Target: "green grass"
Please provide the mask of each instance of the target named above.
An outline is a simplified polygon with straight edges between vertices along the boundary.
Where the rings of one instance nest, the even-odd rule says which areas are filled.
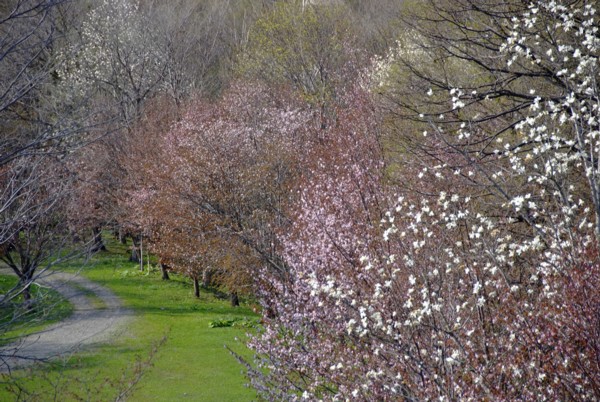
[[[102,401],[115,399],[116,390],[126,387],[128,382],[143,370],[143,375],[127,401],[250,401],[256,399],[255,392],[245,386],[243,368],[225,348],[224,344],[248,358],[250,353],[241,340],[249,330],[246,325],[211,328],[210,322],[229,320],[242,323],[254,322],[257,318],[249,307],[230,307],[228,302],[217,298],[209,292],[203,291],[199,300],[193,297],[191,284],[184,278],[173,274],[170,281],[161,280],[159,272],[141,273],[135,264],[128,262],[125,247],[112,241],[107,244],[110,252],[99,254],[90,265],[81,271],[83,275],[113,290],[134,313],[135,317],[124,333],[108,345],[103,345],[81,354],[67,363],[34,372],[23,370],[14,374],[31,394],[29,400],[51,400],[54,393],[60,394],[60,401],[70,401],[78,398]],[[166,341],[157,348],[150,365],[144,363],[153,349],[166,335]],[[4,388],[0,382],[0,400],[13,400]],[[64,269],[73,271],[79,269],[79,265],[74,261]]]
[[[0,345],[4,345],[12,342],[23,336],[40,331],[50,325],[66,318],[72,314],[73,310],[73,306],[57,292],[53,290],[39,287],[34,284],[31,288],[31,294],[33,302],[31,310],[24,307],[22,297],[18,296],[2,307],[0,311]],[[4,294],[14,288],[18,281],[17,277],[12,275],[0,275],[0,294]]]

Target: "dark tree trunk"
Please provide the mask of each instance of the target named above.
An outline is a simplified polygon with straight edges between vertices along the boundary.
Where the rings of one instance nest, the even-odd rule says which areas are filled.
[[[131,255],[128,261],[138,263],[140,262],[139,249],[139,236],[132,236],[133,244],[132,243],[131,254]]]
[[[93,234],[93,243],[91,251],[94,252],[102,251],[106,251],[106,247],[103,242],[101,230],[101,228],[97,227],[92,228]]]
[[[240,305],[239,300],[239,298],[237,292],[231,292],[230,296],[231,306],[233,307],[237,307]]]
[[[138,251],[136,247],[132,247],[131,252],[131,254],[129,260],[131,262],[139,263],[140,259],[139,260],[139,255]]]
[[[201,297],[200,296],[200,287],[198,279],[195,275],[192,279],[193,279],[194,285],[194,296],[197,298]]]
[[[211,285],[213,272],[212,269],[208,268],[204,270],[202,276],[202,285],[204,288],[208,288]]]
[[[160,264],[162,275],[162,280],[169,280],[170,278],[168,274],[168,271],[169,267],[165,264],[161,262]]]
[[[31,299],[30,284],[28,284],[23,288],[22,292],[23,298],[25,302],[25,303],[29,303]]]
[[[117,239],[121,244],[125,244],[127,243],[126,239],[127,237],[125,233],[123,231],[121,227],[116,227],[113,232],[115,239]]]
[[[23,297],[24,304],[28,310],[31,310],[33,307],[31,292],[30,286],[31,286],[33,274],[29,272],[20,278],[20,282],[23,288],[21,293]]]

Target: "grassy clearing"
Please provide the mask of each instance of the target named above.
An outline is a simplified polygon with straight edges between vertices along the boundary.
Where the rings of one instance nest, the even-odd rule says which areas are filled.
[[[257,318],[248,307],[231,308],[227,301],[218,299],[208,292],[204,291],[199,299],[193,298],[191,283],[175,274],[170,281],[162,281],[159,272],[140,272],[137,266],[127,261],[126,247],[116,243],[108,243],[109,252],[98,255],[89,267],[82,269],[83,275],[113,290],[135,314],[136,318],[122,335],[109,345],[102,345],[78,355],[76,359],[32,372],[25,370],[14,374],[29,394],[28,400],[52,400],[57,393],[63,401],[82,399],[103,401],[115,399],[119,389],[127,388],[130,381],[144,371],[128,401],[248,401],[256,399],[253,391],[245,386],[246,380],[242,372],[243,368],[225,348],[225,344],[247,358],[250,353],[239,339],[243,339],[248,329],[246,324],[211,328],[210,323],[231,320],[236,323],[254,322]],[[0,385],[0,400],[14,400],[14,396],[8,393],[9,384]],[[145,363],[152,349],[156,349],[150,366]],[[64,269],[74,271],[78,269],[77,262]],[[155,347],[166,335],[163,346]]]
[[[71,315],[73,311],[73,306],[57,292],[53,290],[39,287],[34,284],[31,288],[31,293],[33,302],[30,310],[24,307],[22,297],[18,296],[0,310],[0,345],[5,345],[14,341],[21,337],[32,333],[41,331],[48,326],[64,319]],[[4,294],[14,288],[18,281],[17,277],[13,275],[0,275],[0,294]],[[11,329],[7,331],[2,330],[6,327]]]

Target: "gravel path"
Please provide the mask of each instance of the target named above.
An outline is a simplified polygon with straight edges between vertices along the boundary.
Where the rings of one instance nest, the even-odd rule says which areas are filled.
[[[73,314],[65,320],[46,328],[44,331],[27,336],[18,342],[0,348],[0,372],[23,366],[39,360],[46,360],[59,358],[66,359],[84,347],[89,347],[109,340],[126,330],[126,325],[131,319],[133,315],[131,311],[123,307],[117,296],[108,289],[102,286],[77,275],[57,272],[46,272],[35,282],[41,286],[49,286],[59,292],[73,304],[74,308]],[[91,298],[87,296],[91,291],[95,296]]]

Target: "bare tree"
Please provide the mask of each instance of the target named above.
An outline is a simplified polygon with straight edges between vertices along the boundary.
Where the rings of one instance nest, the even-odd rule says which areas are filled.
[[[0,237],[0,260],[11,268],[19,279],[18,284],[0,300],[2,306],[15,301],[17,296],[25,298],[25,305],[31,305],[30,287],[38,275],[46,269],[71,256],[64,248],[69,239],[64,216],[64,204],[70,193],[71,176],[64,161],[85,142],[84,132],[97,122],[72,93],[59,85],[60,79],[56,73],[62,61],[60,51],[64,46],[75,23],[76,11],[83,3],[68,0],[8,0],[0,4]],[[2,324],[0,332],[4,332],[12,322]]]
[[[57,156],[79,146],[84,125],[89,114],[71,102],[70,96],[58,88],[56,70],[61,62],[56,49],[61,46],[73,21],[73,2],[62,0],[9,0],[0,5],[0,103],[0,184],[0,217],[0,245],[20,228],[14,225],[25,212],[29,216],[38,206],[26,203],[29,192],[42,174],[35,170],[43,164],[37,156],[46,155]],[[22,168],[28,164],[27,173]]]
[[[54,81],[57,64],[55,48],[63,37],[70,22],[70,3],[65,0],[9,0],[0,5],[0,93],[0,128],[3,133],[0,143],[0,167],[18,157],[55,150],[57,146],[63,145],[76,129],[70,120],[65,118],[65,113],[56,114],[55,105],[48,105],[49,87]]]
[[[66,200],[70,195],[70,176],[60,161],[52,160],[47,157],[41,157],[33,161],[29,159],[26,164],[13,167],[11,179],[21,187],[16,192],[17,196],[11,206],[17,211],[9,211],[14,220],[15,232],[2,245],[3,249],[0,255],[0,260],[9,266],[19,278],[19,285],[18,289],[27,303],[31,298],[29,287],[37,275],[39,267],[47,268],[67,258],[68,254],[64,254],[64,248],[70,237],[66,223],[64,206]],[[32,161],[35,166],[31,167]]]

